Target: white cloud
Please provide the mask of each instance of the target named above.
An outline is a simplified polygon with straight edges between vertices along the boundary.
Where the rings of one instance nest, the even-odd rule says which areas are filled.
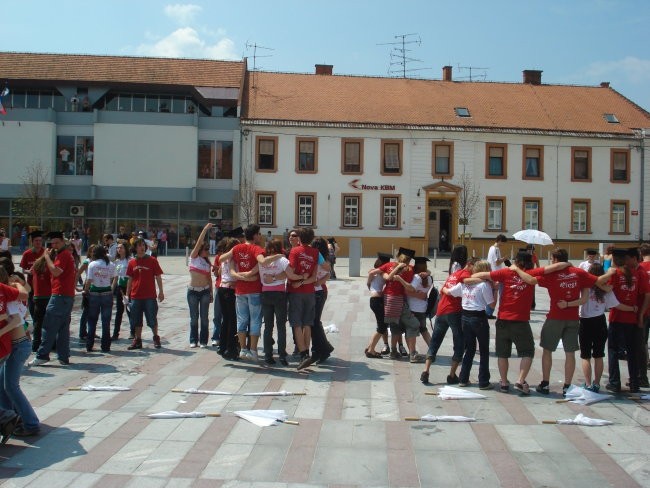
[[[166,5],[164,9],[164,14],[181,25],[189,25],[193,21],[195,17],[202,9],[200,6],[192,4],[175,4],[171,5]]]
[[[622,80],[637,84],[650,82],[650,60],[640,59],[633,56],[628,56],[620,60],[595,62],[589,65],[584,73],[586,77],[596,81],[602,81],[608,79]]]
[[[188,27],[184,27],[178,29],[167,36],[152,44],[141,44],[137,49],[137,54],[144,55],[166,57],[180,57],[197,58],[220,59],[225,60],[240,59],[240,57],[235,51],[235,44],[231,39],[223,38],[214,43],[209,43],[203,40],[195,29]]]

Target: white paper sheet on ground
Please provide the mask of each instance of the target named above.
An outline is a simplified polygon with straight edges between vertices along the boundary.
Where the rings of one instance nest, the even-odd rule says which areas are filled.
[[[438,390],[438,397],[444,400],[457,399],[484,399],[487,397],[481,394],[450,386],[444,386]]]
[[[284,410],[246,410],[244,411],[235,411],[234,414],[241,418],[246,420],[258,426],[262,427],[274,425],[279,421],[282,422],[289,419]]]
[[[335,324],[329,324],[328,326],[324,327],[324,331],[326,334],[331,333],[338,333],[340,332],[338,328]]]
[[[190,412],[164,411],[162,412],[147,415],[148,418],[157,419],[166,419],[189,418],[202,418],[207,417],[206,413],[196,411]]]
[[[204,390],[193,388],[188,388],[190,389],[185,389],[179,392],[193,394],[197,394],[218,395],[234,395],[234,394],[230,392],[220,391]]]
[[[132,389],[128,387],[114,386],[100,386],[86,385],[81,387],[80,386],[80,391],[129,391]]]
[[[473,422],[477,419],[463,416],[453,416],[449,415],[441,416],[436,416],[429,414],[420,417],[420,421],[437,422]]]
[[[571,425],[594,426],[601,426],[610,425],[614,423],[607,420],[600,419],[596,419],[587,417],[580,413],[573,419],[566,419],[558,420],[556,424]]]
[[[611,399],[612,395],[597,393],[575,385],[570,385],[566,393],[565,398],[573,403],[584,405],[590,405],[597,402]]]
[[[282,391],[268,392],[257,392],[243,393],[242,396],[291,396],[295,394],[295,393],[283,390]]]

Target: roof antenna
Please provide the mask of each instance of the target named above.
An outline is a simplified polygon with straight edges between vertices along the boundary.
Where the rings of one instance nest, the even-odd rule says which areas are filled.
[[[474,78],[479,78],[483,81],[485,81],[487,77],[487,70],[490,68],[484,67],[461,66],[458,64],[457,66],[459,70],[470,71],[468,76],[457,77],[457,79],[465,79],[471,82],[476,80]],[[472,71],[481,70],[478,74],[473,74]]]
[[[409,34],[397,35],[393,37],[399,40],[395,42],[381,43],[376,45],[389,45],[394,46],[390,53],[390,62],[388,72],[390,74],[397,74],[401,73],[402,78],[406,78],[407,73],[418,71],[432,69],[430,68],[407,68],[408,63],[421,62],[423,61],[409,56],[408,53],[414,51],[405,46],[413,44],[421,45],[421,39],[418,33],[411,33]]]
[[[247,41],[245,45],[246,50],[250,49],[251,47],[253,50],[253,66],[252,70],[254,71],[257,69],[256,64],[256,62],[257,58],[266,57],[272,57],[272,54],[262,55],[257,55],[257,49],[261,49],[269,51],[274,51],[274,49],[272,48],[262,46],[255,43],[252,44]]]

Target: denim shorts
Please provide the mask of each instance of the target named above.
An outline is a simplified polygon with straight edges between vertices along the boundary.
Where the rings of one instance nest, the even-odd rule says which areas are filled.
[[[143,327],[142,314],[144,314],[146,321],[148,327],[152,328],[156,326],[157,322],[158,303],[155,298],[150,298],[146,299],[131,299],[131,305],[130,320],[131,320],[133,327]]]
[[[253,336],[260,336],[262,319],[261,293],[252,293],[251,294],[239,295],[236,296],[236,307],[237,333],[249,333]]]

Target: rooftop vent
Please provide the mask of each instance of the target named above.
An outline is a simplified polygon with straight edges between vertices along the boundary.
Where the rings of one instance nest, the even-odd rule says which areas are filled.
[[[318,75],[332,75],[333,71],[333,65],[317,64],[315,66],[315,74]]]

